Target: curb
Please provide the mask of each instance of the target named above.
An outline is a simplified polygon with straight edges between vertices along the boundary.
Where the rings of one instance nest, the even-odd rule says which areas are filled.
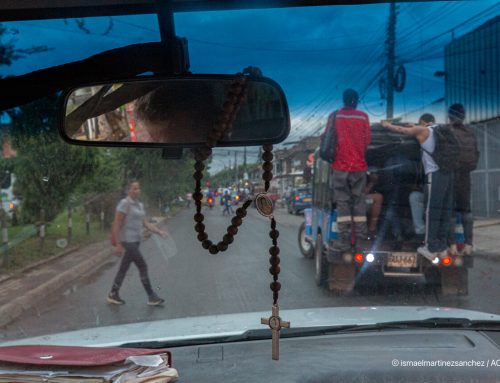
[[[4,282],[12,278],[17,277],[22,274],[32,270],[37,267],[49,264],[54,261],[62,257],[80,249],[80,246],[74,246],[62,252],[45,259],[36,262],[14,272],[6,275],[0,278],[0,283]]]
[[[494,226],[500,225],[500,221],[492,221],[494,222],[490,222],[482,224],[480,223],[476,225],[474,225],[474,229],[478,228],[482,228]]]
[[[32,307],[39,299],[56,291],[61,288],[66,284],[79,278],[93,269],[97,266],[103,264],[111,259],[112,252],[109,248],[98,253],[93,257],[56,276],[20,297],[17,298],[7,304],[0,307],[0,327],[3,327],[17,318],[24,312]]]
[[[473,254],[473,257],[479,258],[493,262],[500,262],[500,255],[496,255],[489,253],[475,253],[477,254]]]

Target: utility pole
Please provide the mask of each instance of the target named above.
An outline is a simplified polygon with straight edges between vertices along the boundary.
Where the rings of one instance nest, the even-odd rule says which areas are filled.
[[[235,173],[235,182],[237,185],[239,180],[238,177],[238,172],[237,155],[237,151],[234,152],[234,153]]]
[[[386,118],[389,119],[393,118],[394,114],[394,90],[395,68],[395,56],[396,34],[396,10],[396,4],[394,1],[390,3],[390,12],[388,26],[388,34],[386,42],[387,64],[387,82],[386,80],[387,88],[387,93]]]

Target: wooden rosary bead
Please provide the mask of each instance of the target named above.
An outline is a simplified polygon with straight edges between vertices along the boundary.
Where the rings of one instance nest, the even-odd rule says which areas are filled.
[[[250,200],[248,200],[244,203],[242,208],[246,210],[252,203],[254,201]]]
[[[278,265],[274,265],[269,268],[269,270],[270,274],[274,276],[274,275],[278,275],[280,272],[280,267]]]
[[[221,121],[216,125],[215,130],[220,133],[224,133],[228,127],[228,124]]]
[[[279,255],[280,251],[279,247],[275,246],[273,246],[269,249],[269,253],[273,256],[275,256]]]
[[[204,215],[200,213],[196,213],[194,216],[195,223],[196,222],[203,222],[204,220]]]
[[[236,213],[237,217],[242,218],[246,217],[247,213],[245,209],[241,208],[238,208],[236,211]]]
[[[278,256],[275,256],[271,257],[269,261],[271,265],[279,265],[280,263],[280,258]]]
[[[266,152],[271,152],[273,149],[273,145],[271,144],[267,144],[263,145],[263,150]]]
[[[280,290],[281,288],[281,283],[277,281],[275,281],[270,284],[271,291],[276,292]]]
[[[211,156],[212,154],[212,149],[207,147],[204,147],[199,149],[199,153],[203,156],[204,160]]]
[[[223,238],[223,242],[228,245],[232,243],[233,243],[234,239],[234,236],[230,234],[225,234]]]
[[[201,172],[202,171],[205,169],[205,164],[204,166],[203,162],[196,162],[194,167],[197,172]]]
[[[273,166],[272,162],[264,162],[263,166],[262,167],[264,171],[268,171],[269,172],[273,170]]]
[[[262,159],[265,161],[269,162],[273,160],[273,156],[272,152],[264,152],[262,155]]]
[[[206,142],[206,145],[211,148],[216,146],[217,140],[215,139],[208,138]]]
[[[216,247],[218,246],[213,244],[208,248],[210,249],[208,249],[211,254],[217,254],[219,251],[218,247]]]
[[[223,105],[223,109],[224,113],[228,113],[228,114],[233,112],[235,108],[235,105],[231,103],[227,102],[226,101]]]
[[[202,242],[202,246],[204,249],[208,249],[212,244],[212,241],[211,241],[207,239]]]
[[[228,244],[225,243],[221,241],[217,244],[217,248],[222,252],[227,250],[228,248]]]
[[[202,223],[200,222],[195,225],[195,231],[199,233],[203,233],[205,230],[205,225]]]
[[[273,177],[273,173],[269,171],[265,171],[262,176],[262,179],[265,181],[271,181]]]
[[[232,225],[227,228],[227,233],[233,236],[235,236],[237,234],[238,230],[238,228]]]
[[[199,181],[203,178],[203,174],[199,172],[197,172],[193,174],[193,178],[197,181]]]
[[[238,217],[233,217],[231,221],[232,225],[237,227],[242,225],[242,219]]]
[[[272,230],[269,234],[271,239],[275,240],[278,239],[279,235],[279,231],[277,230]]]
[[[208,239],[208,234],[204,232],[203,233],[199,233],[197,237],[200,242],[202,242]]]
[[[203,194],[200,192],[196,192],[192,194],[194,195],[192,196],[195,201],[201,201],[203,198]]]
[[[210,140],[217,141],[220,137],[219,138],[220,134],[218,132],[214,131],[213,131],[208,135],[208,139]],[[207,145],[210,146],[212,145]]]

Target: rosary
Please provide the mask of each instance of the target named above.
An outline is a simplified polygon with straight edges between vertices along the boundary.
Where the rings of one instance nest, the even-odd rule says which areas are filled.
[[[197,237],[203,248],[208,250],[212,254],[226,251],[238,232],[238,227],[242,225],[243,219],[247,214],[248,207],[254,202],[259,213],[271,220],[271,230],[269,234],[273,245],[269,248],[271,266],[269,270],[273,278],[270,287],[273,293],[272,317],[261,319],[261,323],[269,326],[272,331],[272,360],[279,360],[279,336],[281,328],[289,328],[291,323],[280,320],[279,313],[278,299],[281,285],[278,281],[278,276],[280,272],[280,260],[279,256],[280,251],[277,241],[280,232],[276,228],[276,222],[273,216],[273,202],[267,194],[272,176],[273,145],[263,145],[263,152],[262,157],[263,179],[265,183],[264,192],[257,195],[254,200],[249,199],[242,206],[236,210],[236,214],[232,219],[222,240],[216,244],[209,240],[203,222],[205,217],[201,212],[203,195],[201,189],[201,182],[205,166],[203,162],[212,154],[212,148],[216,146],[217,142],[227,136],[231,130],[236,117],[246,93],[248,76],[262,77],[262,73],[259,68],[249,67],[236,75],[235,79],[228,92],[226,101],[223,105],[222,115],[217,119],[213,130],[209,135],[204,147],[194,150],[196,171],[193,176],[195,180],[195,192],[193,196],[196,206],[195,223],[195,230],[198,234]]]

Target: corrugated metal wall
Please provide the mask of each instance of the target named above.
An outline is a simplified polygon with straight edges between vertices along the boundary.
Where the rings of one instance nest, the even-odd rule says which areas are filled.
[[[445,66],[446,78],[445,82],[446,102],[446,108],[455,103],[460,103],[465,106],[467,122],[471,123],[475,131],[481,155],[477,170],[472,173],[472,206],[474,215],[482,217],[500,217],[500,16],[497,16],[471,32],[454,40],[445,47]]]
[[[473,125],[481,154],[477,170],[472,173],[472,203],[473,215],[481,217],[500,217],[500,121],[493,122]]]
[[[500,117],[500,15],[467,34],[454,40],[445,47],[446,97],[447,106],[459,102],[466,107],[468,122],[478,122]]]

